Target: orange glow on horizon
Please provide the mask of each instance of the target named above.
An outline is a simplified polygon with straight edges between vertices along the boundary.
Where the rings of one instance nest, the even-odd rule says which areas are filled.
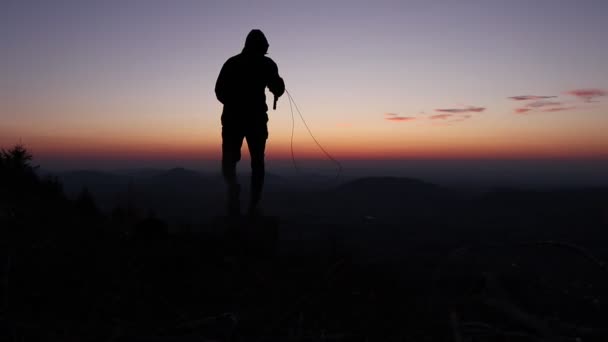
[[[429,159],[608,159],[608,151],[600,146],[592,150],[586,145],[577,146],[570,144],[556,145],[546,144],[537,146],[521,145],[509,146],[497,144],[493,145],[475,146],[459,145],[447,146],[439,144],[414,146],[403,148],[373,146],[351,146],[344,144],[324,147],[336,159],[361,160]],[[221,142],[215,143],[186,144],[176,143],[150,143],[128,144],[117,142],[93,143],[26,144],[36,157],[45,158],[95,159],[120,159],[141,160],[154,159],[158,160],[171,159],[194,159],[208,160],[221,158]],[[267,158],[273,160],[284,160],[293,158],[288,144],[275,145],[269,144],[266,153]],[[296,159],[323,159],[327,158],[316,146],[296,147],[293,152]],[[245,141],[242,148],[243,159],[248,159],[248,150]]]
[[[608,160],[608,140],[605,136],[601,121],[580,121],[572,117],[564,118],[559,129],[545,123],[546,117],[532,117],[525,120],[518,117],[500,124],[489,124],[479,120],[456,126],[434,126],[417,122],[402,124],[380,120],[378,125],[355,124],[344,126],[323,125],[320,121],[313,122],[312,127],[317,139],[334,158],[346,160],[450,159],[577,159]],[[110,124],[102,121],[98,124],[73,123],[69,125],[63,125],[59,122],[38,124],[35,128],[15,125],[0,128],[0,147],[7,148],[21,140],[36,158],[45,159],[98,160],[217,160],[221,158],[221,129],[218,120],[183,122],[171,120],[154,122],[125,118],[123,122]],[[290,122],[285,117],[277,117],[269,123],[270,136],[267,145],[266,157],[270,160],[291,160],[291,137]],[[323,159],[327,158],[301,126],[293,140],[293,152],[296,159]],[[247,142],[243,142],[243,160],[248,158]]]

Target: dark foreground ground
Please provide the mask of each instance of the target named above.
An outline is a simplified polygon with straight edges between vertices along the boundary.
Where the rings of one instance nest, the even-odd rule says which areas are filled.
[[[108,191],[117,182],[96,176],[99,193],[84,190],[75,196],[66,196],[58,179],[40,179],[28,162],[26,151],[18,148],[1,157],[0,174],[0,341],[473,341],[608,341],[608,272],[602,260],[608,260],[608,188],[540,190],[502,189],[472,192],[450,189],[407,178],[364,178],[327,190],[268,186],[265,202],[274,214],[254,220],[218,217],[187,221],[215,205],[221,207],[222,197],[211,188],[223,189],[221,182],[179,169],[139,182],[127,181],[123,192]],[[107,199],[106,209],[98,209],[94,196]],[[113,197],[118,206],[108,206]]]
[[[561,241],[573,241],[574,232],[524,232],[528,242],[522,243],[517,230],[467,231],[452,232],[436,227],[364,224],[356,226],[327,225],[322,229],[335,232],[326,239],[290,239],[281,235],[282,223],[279,218],[267,217],[252,221],[217,218],[193,231],[167,234],[163,221],[151,219],[139,224],[133,234],[127,235],[91,226],[37,239],[13,235],[23,243],[5,245],[3,251],[3,310],[0,319],[0,335],[7,341],[282,341],[286,340],[315,341],[605,341],[607,337],[608,272],[595,255],[605,257],[605,240],[562,243],[546,239],[551,234]],[[366,236],[365,230],[383,231],[367,241],[345,238],[344,231],[354,231],[347,236]],[[394,243],[380,241],[382,234]]]

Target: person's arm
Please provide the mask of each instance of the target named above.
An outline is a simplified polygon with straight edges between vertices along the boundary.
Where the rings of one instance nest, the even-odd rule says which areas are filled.
[[[215,93],[217,98],[222,104],[226,104],[228,95],[228,66],[227,68],[228,61],[222,67],[215,85]]]
[[[270,74],[268,80],[268,87],[270,91],[275,97],[277,99],[284,94],[285,90],[285,85],[283,79],[279,76],[277,64],[271,61],[270,66]]]

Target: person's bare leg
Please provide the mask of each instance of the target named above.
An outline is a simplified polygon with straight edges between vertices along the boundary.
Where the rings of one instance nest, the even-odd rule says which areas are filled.
[[[251,194],[249,206],[249,213],[254,214],[258,213],[259,206],[259,202],[260,202],[264,184],[265,171],[264,168],[264,160],[258,161],[260,160],[254,161],[252,158],[252,164],[251,187]]]
[[[266,134],[254,137],[247,137],[247,142],[251,157],[251,189],[248,213],[251,215],[255,215],[259,214],[259,205],[261,198],[264,184],[265,172],[265,162],[264,160],[265,154]]]
[[[222,171],[225,182],[227,186],[227,211],[230,216],[236,216],[240,215],[240,185],[237,180],[236,173],[236,162],[228,162],[222,161]]]
[[[228,215],[233,216],[240,216],[240,186],[236,174],[236,166],[241,157],[240,153],[243,137],[238,134],[238,132],[233,132],[229,129],[223,128],[222,133],[223,142],[222,145],[222,174],[227,186],[227,207]]]

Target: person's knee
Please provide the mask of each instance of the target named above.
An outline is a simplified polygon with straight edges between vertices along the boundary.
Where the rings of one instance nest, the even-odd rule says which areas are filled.
[[[236,162],[223,160],[222,163],[222,175],[226,178],[228,179],[236,177]]]
[[[235,172],[236,166],[241,159],[240,150],[229,147],[224,146],[223,150],[222,159],[222,168],[223,172]]]
[[[252,159],[251,162],[252,173],[257,174],[259,173],[263,174],[265,170],[265,163],[263,158],[254,158],[256,159]]]
[[[233,129],[229,129],[223,126],[222,137],[222,161],[228,163],[236,163],[241,160],[241,148],[242,144],[243,136]]]
[[[222,153],[222,162],[225,163],[233,163],[235,164],[242,159],[241,158],[240,148],[239,148],[223,146]]]

